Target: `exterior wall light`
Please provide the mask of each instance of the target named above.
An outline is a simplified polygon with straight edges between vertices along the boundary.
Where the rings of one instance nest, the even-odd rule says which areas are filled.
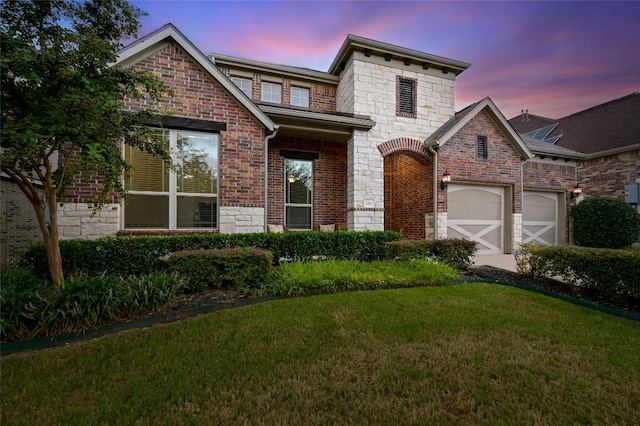
[[[451,180],[451,176],[449,172],[447,171],[446,170],[442,177],[442,179],[440,185],[440,189],[444,191],[448,186],[448,184]]]
[[[296,182],[296,178],[294,174],[290,174],[289,178],[288,176],[288,180],[290,183],[294,183]]]
[[[573,188],[571,192],[570,197],[572,200],[578,198],[582,192],[582,190],[579,184],[577,182],[574,188]]]

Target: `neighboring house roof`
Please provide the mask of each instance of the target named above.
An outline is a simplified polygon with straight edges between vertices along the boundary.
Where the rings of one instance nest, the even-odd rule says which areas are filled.
[[[562,134],[562,138],[556,144],[578,151],[590,154],[623,148],[632,145],[640,144],[640,93],[636,92],[627,96],[599,105],[563,118],[559,120],[559,125],[553,134]]]
[[[228,93],[251,115],[264,127],[272,132],[277,128],[271,119],[215,66],[211,61],[171,24],[166,24],[164,26],[120,50],[115,65],[125,67],[131,66],[155,52],[165,43],[170,42],[176,43],[183,50]]]
[[[443,145],[452,137],[457,133],[474,117],[485,109],[497,126],[512,144],[523,160],[533,158],[533,154],[522,138],[512,127],[490,98],[487,97],[482,100],[465,108],[457,113],[434,133],[425,140],[425,147],[435,147]]]
[[[375,52],[392,55],[398,59],[409,60],[412,62],[421,64],[427,69],[434,66],[452,72],[457,75],[467,69],[471,64],[406,48],[350,34],[349,34],[343,43],[329,69],[327,73],[338,75],[341,71],[341,64],[346,63],[355,50],[371,54]]]
[[[518,133],[523,134],[535,130],[543,128],[550,125],[557,124],[558,120],[550,118],[544,117],[539,116],[523,112],[522,114],[512,118],[508,120],[511,125]]]
[[[640,93],[636,92],[629,95],[613,100],[556,120],[532,115],[529,121],[523,120],[522,116],[513,117],[509,122],[519,133],[527,133],[557,123],[557,125],[545,140],[545,143],[552,142],[557,146],[586,154],[589,158],[637,149],[640,143]]]

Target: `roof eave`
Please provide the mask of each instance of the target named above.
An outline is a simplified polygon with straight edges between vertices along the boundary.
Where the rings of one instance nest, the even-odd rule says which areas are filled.
[[[196,61],[198,65],[214,79],[250,113],[263,127],[272,132],[276,130],[275,123],[270,119],[247,97],[198,49],[172,24],[167,24],[144,37],[137,40],[119,51],[117,55],[117,61],[111,66],[117,66],[123,64],[129,65],[128,62],[136,59],[139,55],[143,55],[155,46],[168,40],[172,41],[179,45],[184,51]]]
[[[368,49],[389,53],[404,58],[408,58],[420,62],[428,62],[433,65],[440,67],[446,67],[457,75],[469,68],[471,64],[431,54],[386,43],[349,34],[343,43],[329,69],[327,73],[335,75],[340,73],[340,64],[348,59],[352,51],[357,48]]]

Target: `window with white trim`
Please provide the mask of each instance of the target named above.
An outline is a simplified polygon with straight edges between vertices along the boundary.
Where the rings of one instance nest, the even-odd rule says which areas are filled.
[[[231,81],[243,92],[244,92],[247,97],[252,98],[252,80],[247,78],[233,77],[231,77]]]
[[[160,130],[170,149],[171,157],[175,167],[172,170],[166,162],[134,147],[125,146],[125,160],[134,168],[125,180],[125,187],[131,197],[124,206],[124,229],[217,229],[218,161],[219,134],[178,130]]]
[[[309,89],[307,88],[293,87],[292,85],[291,90],[291,105],[299,106],[304,107],[309,107]]]
[[[262,82],[262,100],[264,101],[276,103],[281,103],[282,84],[266,82]]]
[[[299,230],[312,230],[312,225],[313,184],[313,161],[292,159],[285,159],[285,224],[288,229]]]

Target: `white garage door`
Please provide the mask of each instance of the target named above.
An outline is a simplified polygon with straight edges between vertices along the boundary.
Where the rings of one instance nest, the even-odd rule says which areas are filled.
[[[558,195],[555,193],[551,193],[528,191],[523,192],[523,232],[522,239],[524,243],[535,243],[556,245],[558,240]]]
[[[478,254],[502,254],[504,250],[504,205],[505,191],[503,187],[495,187],[449,184],[448,192],[447,234],[449,238],[465,238],[478,243]]]

